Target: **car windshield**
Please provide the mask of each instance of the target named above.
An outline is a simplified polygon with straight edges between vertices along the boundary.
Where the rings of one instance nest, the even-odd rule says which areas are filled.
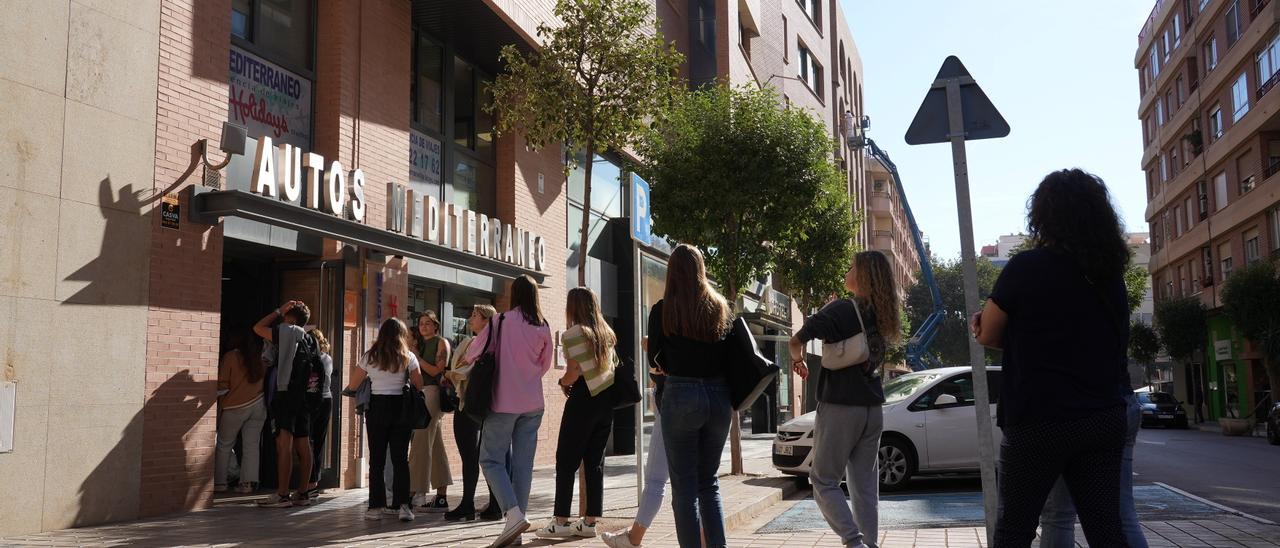
[[[1177,400],[1170,394],[1164,393],[1149,393],[1143,395],[1142,399],[1145,403],[1166,404],[1176,404]]]
[[[892,404],[903,400],[912,396],[927,384],[940,376],[938,373],[911,373],[894,378],[884,385],[885,404]]]

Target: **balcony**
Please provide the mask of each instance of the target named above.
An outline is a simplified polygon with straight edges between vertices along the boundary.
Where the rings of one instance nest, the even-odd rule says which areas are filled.
[[[1280,70],[1271,75],[1269,79],[1262,83],[1257,90],[1256,95],[1257,99],[1261,99],[1264,96],[1280,81]]]
[[[1250,18],[1251,21],[1257,19],[1259,14],[1262,10],[1268,4],[1268,0],[1253,0],[1253,6],[1250,12],[1251,15]]]
[[[1156,30],[1156,24],[1160,13],[1165,5],[1170,0],[1157,0],[1147,20],[1138,36],[1139,45]]]
[[[1264,171],[1264,180],[1269,178],[1278,172],[1280,172],[1280,158],[1273,158],[1270,162],[1266,169]]]

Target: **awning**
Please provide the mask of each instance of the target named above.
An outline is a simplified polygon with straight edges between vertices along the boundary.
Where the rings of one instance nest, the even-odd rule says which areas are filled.
[[[545,273],[476,255],[352,221],[278,200],[264,197],[240,190],[216,190],[196,186],[192,197],[190,218],[196,222],[212,225],[218,223],[220,217],[239,217],[364,247],[388,254],[423,260],[467,271],[510,279],[527,274],[541,284],[545,278]]]

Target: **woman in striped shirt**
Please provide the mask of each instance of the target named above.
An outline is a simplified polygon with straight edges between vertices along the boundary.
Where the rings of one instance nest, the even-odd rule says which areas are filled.
[[[567,366],[559,384],[568,398],[564,410],[560,427],[556,456],[556,480],[554,518],[535,534],[542,538],[595,537],[595,521],[601,516],[603,508],[603,474],[604,454],[611,430],[614,402],[610,388],[614,381],[616,335],[602,317],[598,299],[590,289],[579,287],[568,292],[566,316],[569,327],[562,336]],[[575,479],[581,462],[585,472],[586,515],[571,525],[569,521]]]

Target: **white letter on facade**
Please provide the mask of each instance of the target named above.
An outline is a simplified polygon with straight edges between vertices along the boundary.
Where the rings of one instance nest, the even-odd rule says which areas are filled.
[[[350,216],[352,220],[363,223],[366,206],[365,204],[364,187],[365,182],[362,170],[356,169],[351,173],[352,201],[350,212]]]
[[[297,202],[301,195],[301,149],[286,143],[279,147],[281,159],[278,165],[278,177],[284,200],[291,202]]]
[[[480,213],[474,237],[478,244],[477,254],[483,257],[489,257],[491,252],[489,228],[490,222],[488,216]]]
[[[255,169],[252,176],[251,187],[254,193],[273,198],[277,197],[277,187],[274,150],[271,138],[265,136],[258,140],[255,159]]]
[[[503,260],[505,262],[514,264],[513,241],[515,234],[513,234],[513,227],[509,224],[503,224],[502,234]]]
[[[320,190],[321,178],[320,171],[323,169],[324,159],[321,155],[309,152],[303,155],[303,167],[306,171],[307,191],[305,206],[312,209],[320,210],[321,188]]]
[[[464,235],[462,243],[463,245],[463,250],[472,253],[477,253],[476,234],[475,228],[477,220],[475,211],[467,209],[463,209],[463,231]]]
[[[325,175],[326,182],[324,192],[324,201],[325,211],[332,214],[341,216],[344,210],[346,195],[346,177],[342,166],[339,161],[335,160],[330,165]]]
[[[429,195],[425,198],[426,202],[425,223],[426,223],[425,238],[426,240],[433,243],[440,243],[440,204],[438,199],[434,195]]]

